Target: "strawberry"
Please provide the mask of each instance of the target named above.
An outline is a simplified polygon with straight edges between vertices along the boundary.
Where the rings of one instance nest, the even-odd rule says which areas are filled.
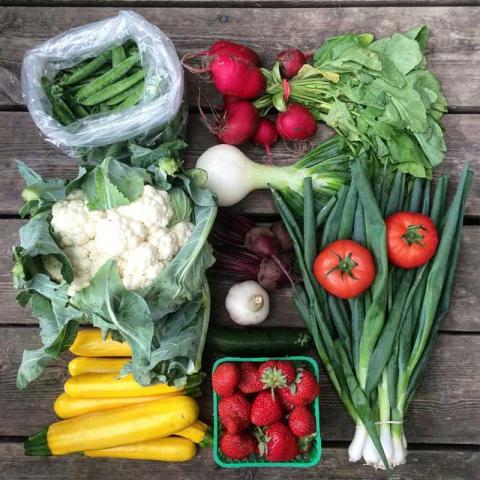
[[[230,362],[226,362],[221,364],[217,367],[213,373],[212,378],[212,382],[213,388],[216,393],[221,396],[228,396],[233,394],[240,380],[240,371],[238,365]]]
[[[296,372],[295,368],[292,362],[287,360],[270,360],[262,364],[259,369],[259,373],[261,380],[264,385],[264,388],[268,388],[272,389],[286,386],[290,384],[294,381]]]
[[[291,387],[286,386],[288,387],[281,388],[276,391],[277,395],[278,395],[282,405],[284,409],[288,411],[292,411],[294,408],[294,406],[292,402],[292,394],[290,388]]]
[[[306,406],[298,406],[292,411],[288,418],[288,425],[292,433],[296,436],[300,438],[305,437],[312,435],[315,431],[315,419],[313,414],[310,409]]]
[[[220,449],[227,457],[232,459],[241,460],[255,453],[257,446],[255,439],[248,432],[234,433],[225,432],[220,439]]]
[[[259,452],[266,460],[274,462],[287,462],[294,459],[299,453],[296,437],[292,434],[286,425],[280,422],[277,422],[266,428],[265,432],[260,431],[257,433],[259,441]]]
[[[319,385],[314,376],[308,369],[299,369],[296,377],[294,383],[286,387],[281,388],[279,392],[283,402],[296,406],[302,406],[310,403],[319,395]]]
[[[254,362],[243,362],[239,364],[240,374],[240,381],[238,385],[238,388],[242,393],[247,394],[256,393],[262,391],[263,387],[263,384],[260,380],[258,373],[258,369]]]
[[[237,392],[232,395],[221,399],[218,404],[218,413],[222,424],[229,433],[237,433],[247,429],[250,424],[251,405],[242,393]]]
[[[282,418],[283,412],[282,406],[279,398],[268,391],[261,391],[256,397],[253,402],[251,410],[251,423],[258,426],[264,426],[269,425],[278,421]]]

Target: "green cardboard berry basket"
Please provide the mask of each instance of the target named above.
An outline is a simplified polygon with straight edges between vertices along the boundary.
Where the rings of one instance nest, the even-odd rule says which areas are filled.
[[[213,450],[215,462],[221,467],[230,468],[255,467],[283,467],[304,468],[313,467],[319,463],[322,455],[322,447],[320,431],[320,414],[319,401],[318,396],[311,405],[315,417],[316,429],[315,437],[310,451],[288,462],[271,462],[267,461],[257,454],[252,455],[244,460],[233,460],[225,457],[219,448],[219,439],[222,427],[218,415],[218,396],[213,390],[214,426],[214,437]],[[223,357],[215,362],[212,369],[212,374],[220,364],[226,362],[256,362],[260,363],[270,360],[290,360],[297,366],[301,365],[307,368],[313,372],[318,382],[319,379],[319,370],[317,362],[312,358],[304,356],[293,356],[289,357],[262,357],[252,358],[230,357]]]

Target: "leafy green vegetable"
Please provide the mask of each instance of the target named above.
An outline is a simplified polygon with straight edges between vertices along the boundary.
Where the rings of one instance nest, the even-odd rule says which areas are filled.
[[[428,28],[421,26],[404,33],[396,33],[390,37],[372,42],[373,35],[344,35],[329,39],[314,53],[313,65],[305,65],[293,79],[289,80],[288,101],[298,102],[309,108],[317,119],[323,121],[348,140],[351,148],[357,154],[365,152],[374,165],[379,163],[417,177],[431,178],[433,168],[443,161],[446,150],[442,129],[438,122],[448,106],[436,78],[426,67],[425,47],[428,36]],[[276,64],[272,71],[262,70],[267,80],[266,94],[255,102],[256,107],[265,112],[272,106],[282,111],[286,109],[285,92],[285,83]]]
[[[17,382],[21,389],[41,374],[47,364],[68,348],[73,341],[80,322],[89,322],[101,329],[103,335],[112,334],[113,338],[128,342],[133,352],[131,364],[127,367],[143,385],[162,380],[184,385],[188,376],[199,370],[210,310],[210,300],[204,272],[215,262],[208,238],[217,210],[213,195],[204,188],[205,179],[201,171],[182,171],[179,166],[178,151],[186,145],[180,141],[149,148],[131,143],[126,154],[125,145],[95,151],[95,159],[79,169],[79,176],[70,182],[45,180],[23,164],[19,164],[19,169],[26,180],[30,192],[39,192],[36,196],[28,199],[22,210],[33,217],[20,231],[20,246],[13,249],[14,265],[12,272],[15,287],[21,289],[16,301],[24,307],[31,301],[32,313],[39,319],[43,347],[34,351],[25,351]],[[174,212],[174,223],[187,219],[194,224],[193,232],[182,249],[154,280],[149,287],[135,291],[128,290],[122,285],[116,263],[110,259],[98,270],[88,286],[70,297],[67,293],[74,274],[68,257],[60,247],[50,228],[51,209],[55,202],[63,199],[74,190],[82,189],[88,199],[90,209],[106,209],[130,203],[142,195],[145,182],[152,183],[156,188],[170,191]],[[59,264],[59,275],[54,275],[44,260],[54,258]],[[133,165],[119,161],[117,154],[128,155]]]

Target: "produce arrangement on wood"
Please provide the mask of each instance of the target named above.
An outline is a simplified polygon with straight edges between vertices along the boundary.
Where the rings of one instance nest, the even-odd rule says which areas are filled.
[[[467,164],[451,196],[448,176],[431,181],[433,169],[443,161],[446,149],[440,120],[448,104],[425,59],[428,29],[424,26],[376,40],[368,33],[335,36],[308,53],[292,47],[279,53],[271,69],[261,67],[260,55],[247,46],[220,39],[207,50],[186,54],[180,62],[168,37],[135,13],[122,11],[118,16],[59,35],[30,51],[25,57],[22,80],[26,102],[33,119],[46,138],[80,163],[76,179],[45,179],[20,161],[17,167],[26,184],[20,216],[30,219],[20,230],[20,244],[13,249],[13,278],[21,307],[29,305],[40,324],[41,349],[24,351],[16,385],[23,389],[68,348],[76,357],[67,364],[70,375],[53,407],[60,420],[25,441],[26,455],[61,455],[79,452],[86,456],[169,461],[191,461],[199,445],[211,447],[211,432],[198,417],[203,352],[220,357],[212,367],[213,412],[202,412],[202,418],[214,415],[213,457],[221,467],[314,467],[321,458],[319,369],[315,360],[305,355],[314,349],[355,426],[348,459],[383,468],[391,479],[393,468],[406,462],[407,444],[404,420],[428,361],[449,305],[459,253],[465,204],[472,177]],[[190,71],[210,80],[225,104],[207,116],[199,105],[203,122],[220,143],[201,153],[194,169],[183,169],[181,158],[187,113],[183,104],[183,74],[181,64]],[[230,208],[256,189],[269,190],[282,220],[259,223],[230,211],[217,212],[217,206]],[[290,288],[305,329],[267,326],[275,290]],[[211,300],[206,271],[215,264],[208,274],[231,280],[223,305],[232,325],[209,325]],[[294,158],[289,166],[275,166],[274,143],[287,142]],[[252,161],[237,146],[250,141],[266,151],[266,165]],[[334,136],[314,146],[310,143],[320,121],[333,129]]]

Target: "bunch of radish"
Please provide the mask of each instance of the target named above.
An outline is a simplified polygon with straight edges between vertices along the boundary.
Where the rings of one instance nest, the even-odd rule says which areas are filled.
[[[196,53],[186,54],[181,61],[190,72],[202,74],[208,73],[215,88],[223,97],[224,103],[220,113],[215,115],[213,124],[203,114],[202,116],[210,131],[223,143],[233,145],[240,145],[249,141],[266,149],[268,162],[271,163],[271,147],[280,137],[286,141],[303,141],[314,135],[317,128],[316,120],[307,108],[297,103],[288,103],[286,111],[277,114],[275,121],[265,117],[261,118],[251,101],[261,96],[265,90],[266,82],[260,67],[260,60],[256,52],[246,46],[225,40],[218,40],[209,49]],[[286,88],[285,100],[288,101],[288,79],[296,75],[307,60],[307,56],[298,49],[291,48],[280,52],[277,57]],[[201,65],[197,67],[191,65],[192,59],[200,59]]]

